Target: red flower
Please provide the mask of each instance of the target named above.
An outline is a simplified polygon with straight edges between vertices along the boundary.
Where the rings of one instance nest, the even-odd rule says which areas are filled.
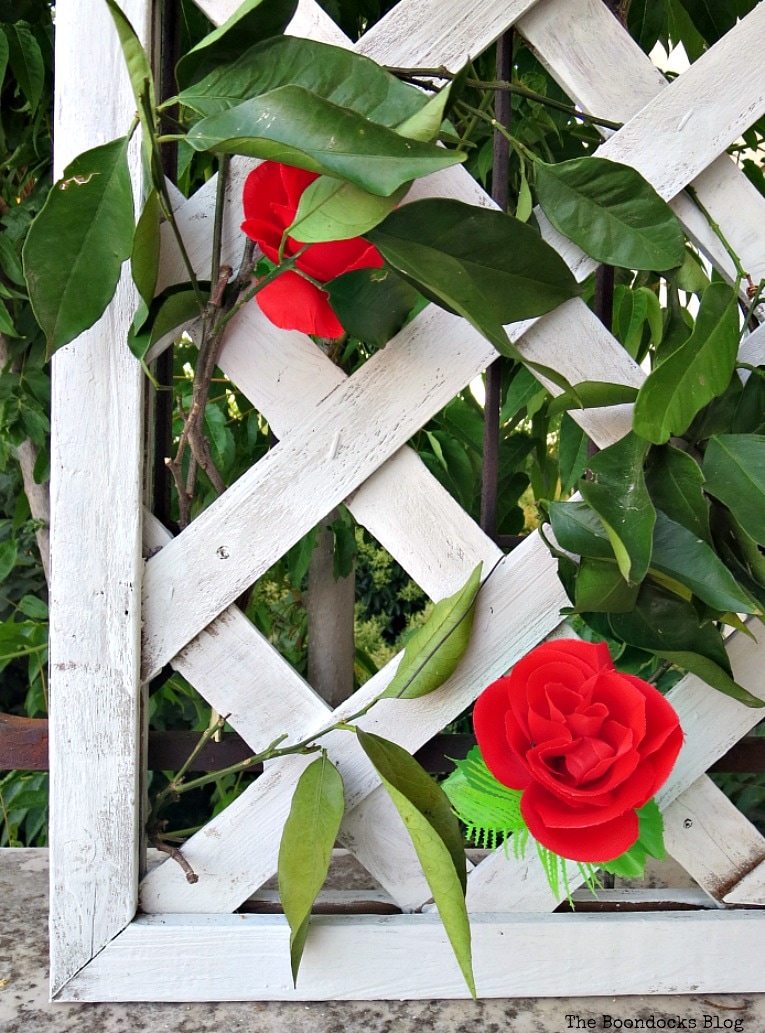
[[[497,779],[510,788],[523,790],[520,809],[531,834],[545,847],[571,860],[595,863],[609,861],[629,849],[639,836],[636,810],[646,804],[668,778],[682,744],[682,732],[675,710],[655,688],[637,677],[616,672],[606,645],[559,639],[539,646],[518,662],[509,674],[492,683],[477,700],[473,717],[476,736],[486,764]]]
[[[292,223],[303,192],[318,174],[267,160],[250,173],[245,182],[243,194],[244,218],[242,228],[246,235],[258,243],[263,252],[271,261],[276,262],[283,233]],[[345,332],[329,303],[327,293],[292,270],[283,273],[256,295],[256,300],[264,313],[274,324],[284,329],[292,329],[327,338],[337,338]],[[383,266],[383,258],[377,250],[360,236],[347,240],[313,244],[297,259],[296,267],[323,284],[343,273],[362,268]],[[294,255],[304,244],[289,236],[284,251],[285,258]]]

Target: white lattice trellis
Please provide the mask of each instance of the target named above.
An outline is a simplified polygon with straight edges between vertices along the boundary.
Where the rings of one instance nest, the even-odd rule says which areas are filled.
[[[492,565],[501,554],[405,446],[409,437],[496,357],[490,345],[462,321],[432,306],[348,379],[301,334],[276,330],[251,304],[233,322],[220,365],[275,429],[281,443],[174,540],[148,515],[141,519],[141,371],[121,343],[133,311],[127,282],[102,322],[55,359],[51,682],[52,842],[52,993],[59,1000],[357,999],[465,996],[464,983],[436,914],[315,918],[295,991],[291,985],[287,925],[282,917],[230,913],[275,872],[279,835],[305,758],[280,760],[183,848],[200,881],[192,886],[170,860],[139,881],[140,683],[171,661],[258,751],[282,732],[296,740],[328,724],[329,709],[232,604],[242,591],[342,499],[432,598],[453,592],[480,558]],[[756,722],[760,716],[687,676],[672,692],[688,740],[663,795],[668,848],[707,892],[708,910],[622,915],[557,915],[538,860],[490,856],[468,874],[477,986],[481,996],[765,990],[760,953],[765,921],[755,909],[726,910],[722,904],[765,905],[765,841],[706,777],[705,770]],[[384,64],[458,67],[513,23],[582,108],[625,122],[599,153],[636,166],[673,205],[694,241],[729,275],[730,259],[682,190],[691,182],[756,280],[765,275],[765,203],[722,152],[765,110],[765,77],[757,61],[740,60],[765,42],[765,2],[670,86],[598,0],[402,0],[356,46]],[[486,684],[557,627],[564,596],[546,548],[533,536],[503,561],[480,598],[470,650],[449,684],[425,700],[380,703],[363,723],[413,751],[462,711]],[[57,168],[83,149],[122,133],[133,106],[103,0],[61,0],[57,5]],[[405,912],[419,911],[430,895],[408,838],[352,736],[334,732],[325,742],[344,779],[349,805],[341,838]],[[643,374],[581,301],[571,301],[544,318],[508,328],[526,355],[559,368],[571,382],[594,379],[638,385]],[[198,273],[203,277],[212,182],[177,210]],[[453,168],[417,183],[417,193],[491,203],[463,170]],[[302,0],[290,32],[347,46],[348,42],[312,0]],[[762,649],[740,635],[729,646],[737,680],[761,696]],[[598,445],[614,442],[630,427],[628,409],[581,412],[579,420]],[[241,247],[238,200],[247,162],[234,161],[223,252],[235,260]],[[582,279],[594,264],[540,217],[543,231]],[[395,660],[335,714],[354,712],[393,676]],[[170,236],[163,243],[163,284],[184,278]],[[146,37],[152,16],[150,0],[130,0],[125,11]],[[237,7],[235,0],[197,0],[218,24]],[[98,84],[118,83],[105,98]],[[91,420],[80,422],[84,398]]]

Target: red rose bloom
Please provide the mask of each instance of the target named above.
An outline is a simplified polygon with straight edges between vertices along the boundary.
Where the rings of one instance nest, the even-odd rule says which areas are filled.
[[[303,192],[319,175],[292,166],[266,161],[250,173],[245,182],[243,194],[244,218],[242,225],[243,232],[256,242],[271,261],[276,262],[283,233],[293,222]],[[289,269],[259,292],[255,299],[266,316],[277,326],[328,338],[340,337],[345,332],[329,303],[327,293]],[[313,244],[297,259],[296,266],[314,279],[324,284],[342,273],[362,268],[383,266],[383,258],[377,250],[361,237],[345,240]],[[285,258],[294,255],[304,244],[289,236],[284,251]]]
[[[540,645],[516,664],[510,673],[491,684],[476,701],[473,718],[476,736],[487,766],[498,780],[510,788],[523,790],[520,809],[531,834],[541,845],[571,860],[595,863],[609,861],[629,849],[638,838],[637,809],[646,804],[668,778],[682,744],[683,734],[675,710],[655,688],[639,678],[615,670],[607,646],[574,640],[557,640]]]

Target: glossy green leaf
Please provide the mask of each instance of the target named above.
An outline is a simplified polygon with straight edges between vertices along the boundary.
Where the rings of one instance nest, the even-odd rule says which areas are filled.
[[[405,205],[392,212],[385,221],[367,234],[367,238],[380,250],[388,262],[429,297],[465,318],[503,354],[519,359],[519,352],[510,342],[503,328],[505,324],[543,314],[580,293],[580,289],[564,260],[530,227],[503,213],[480,208],[449,199],[428,199]]]
[[[651,567],[687,586],[701,600],[711,607],[722,612],[754,613],[758,611],[758,607],[747,591],[742,590],[729,570],[707,543],[681,524],[677,523],[661,512],[657,510]]]
[[[709,439],[704,459],[703,470],[706,480],[705,489],[729,508],[746,533],[760,545],[765,547],[765,435],[726,435],[720,434]]]
[[[736,10],[733,4],[719,0],[680,0],[699,32],[710,45],[714,43],[733,27],[736,21]]]
[[[657,4],[649,0],[632,0],[628,8],[628,16],[627,27],[632,36],[646,53],[650,53],[659,38],[666,29],[667,11],[663,4]]]
[[[134,320],[134,324],[128,336],[128,346],[137,359],[143,360],[153,346],[167,334],[200,315],[199,302],[196,292],[187,284],[178,284],[164,290],[152,303],[148,311],[143,310],[140,316]]]
[[[286,555],[290,583],[298,590],[301,586],[304,578],[308,572],[312,556],[317,543],[318,525],[305,535],[290,549]]]
[[[328,176],[321,176],[308,186],[301,196],[293,223],[286,232],[289,236],[302,243],[311,243],[349,239],[363,234],[377,225],[397,206],[410,187],[406,183],[389,196],[373,194],[353,184]]]
[[[607,532],[621,572],[626,581],[634,584],[642,580],[646,573],[650,562],[655,511],[646,487],[643,466],[648,444],[630,432],[619,441],[598,453],[590,462],[591,480],[581,481],[580,490],[585,502],[598,514]]]
[[[160,251],[160,229],[161,207],[157,192],[153,189],[148,195],[134,231],[131,254],[131,270],[134,282],[139,293],[147,305],[150,305],[154,297],[158,275]]]
[[[464,586],[451,596],[437,603],[426,623],[415,632],[409,640],[396,673],[381,697],[412,699],[431,693],[447,680],[455,670],[469,643],[474,614],[474,605],[480,585],[481,562],[474,569]]]
[[[179,94],[178,101],[206,117],[286,86],[302,87],[331,104],[363,115],[374,123],[394,128],[421,109],[428,101],[422,92],[400,81],[370,59],[346,49],[300,38],[287,36],[272,38],[252,47],[233,63],[218,67],[203,79]]]
[[[464,161],[463,152],[448,151],[433,144],[409,140],[355,112],[338,106],[299,86],[284,86],[201,120],[186,136],[193,149],[244,155],[293,164],[315,172],[338,176],[373,193],[389,196],[409,181]]]
[[[24,271],[35,315],[46,336],[50,348],[54,350],[72,340],[98,320],[114,294],[122,264],[130,254],[134,229],[132,188],[126,158],[127,138],[122,138],[83,153],[65,169],[63,177],[49,192],[44,206],[31,226],[23,250]]]
[[[537,191],[540,205],[554,226],[598,261],[631,269],[664,270],[681,265],[684,255],[684,232],[675,214],[636,169],[606,159],[588,156],[550,165],[539,161],[535,166]]]
[[[180,89],[184,89],[213,71],[229,65],[240,57],[244,51],[266,39],[281,34],[293,18],[297,5],[297,0],[245,0],[226,21],[206,36],[181,58],[176,67],[176,79]]]
[[[10,337],[18,337],[20,336],[16,330],[10,315],[4,303],[0,302],[0,334]]]
[[[0,584],[6,579],[15,565],[18,557],[18,546],[15,540],[11,539],[0,543]]]
[[[41,98],[44,84],[44,61],[40,47],[30,27],[26,22],[20,21],[3,26],[8,46],[8,63],[32,112],[36,111]]]
[[[580,562],[576,579],[575,596],[575,607],[580,612],[624,612],[632,609],[637,598],[640,585],[632,585],[625,581],[620,572],[615,560],[583,558]]]
[[[709,504],[703,492],[704,476],[698,463],[687,453],[671,445],[651,449],[646,470],[646,483],[654,505],[670,518],[688,528],[693,534],[707,542],[711,542],[709,523]]]
[[[396,127],[397,132],[401,135],[408,138],[423,141],[433,141],[438,137],[452,90],[450,84],[428,99],[427,103],[415,113],[407,118]]]
[[[730,286],[717,281],[704,292],[693,332],[690,337],[651,372],[639,391],[634,410],[633,424],[635,432],[648,441],[663,445],[673,435],[679,435],[686,431],[699,411],[714,398],[724,393],[734,372],[739,340],[738,307],[737,295]]]
[[[709,285],[709,278],[700,263],[699,259],[694,252],[686,248],[683,263],[672,277],[676,286],[687,293],[694,293],[704,291]]]
[[[417,291],[388,267],[377,269],[362,269],[343,274],[325,285],[331,305],[342,325],[347,332],[370,345],[381,347],[401,329],[418,301]]]
[[[735,413],[729,427],[724,428],[735,434],[765,433],[765,370],[761,368],[751,372],[747,379],[737,403]]]
[[[144,135],[143,143],[148,161],[152,163],[152,141],[154,137],[156,98],[150,60],[139,38],[130,22],[114,0],[105,0],[113,19],[119,37]]]
[[[459,819],[466,827],[466,835],[480,848],[495,849],[499,840],[514,832],[521,832],[527,827],[520,811],[521,790],[513,790],[500,783],[486,766],[478,746],[474,746],[463,760],[455,760],[455,770],[442,782],[442,787]]]
[[[631,386],[606,382],[588,381],[579,383],[573,386],[571,391],[564,392],[553,399],[548,408],[548,415],[553,416],[565,411],[577,408],[584,409],[602,407],[633,402],[637,394],[637,389]]]
[[[614,299],[616,315],[615,323],[618,329],[618,335],[628,353],[639,362],[643,357],[646,324],[649,329],[651,342],[657,345],[661,342],[663,334],[663,316],[658,298],[654,292],[645,286],[632,290],[620,285],[616,289]]]
[[[583,501],[571,501],[569,502],[548,502],[547,507],[554,535],[561,548],[576,555],[593,558],[614,559],[615,555],[607,533],[599,516]]]
[[[614,636],[629,644],[653,653],[695,674],[716,689],[749,706],[763,706],[762,702],[734,681],[731,674],[730,663],[720,633],[713,623],[700,624],[695,608],[686,601],[658,586],[646,583],[642,587],[634,609],[630,612],[609,615],[609,623]]]
[[[507,393],[501,407],[500,420],[500,425],[504,426],[508,422],[514,419],[524,407],[528,412],[536,406],[535,412],[538,408],[538,401],[548,396],[546,390],[526,367],[519,364],[507,389]]]
[[[515,216],[521,222],[528,222],[533,210],[533,198],[524,167],[522,166]]]
[[[308,766],[298,781],[281,838],[278,860],[278,883],[281,902],[290,928],[290,953],[293,983],[297,981],[298,971],[308,931],[312,906],[326,878],[335,841],[344,814],[344,795],[342,778],[323,752],[320,757]]]
[[[584,473],[588,460],[588,439],[586,434],[568,413],[564,413],[560,423],[558,456],[561,491],[564,495],[571,491],[573,485]]]
[[[358,734],[359,743],[380,777],[383,784],[406,826],[457,960],[471,994],[475,998],[475,984],[472,969],[470,926],[465,905],[466,865],[462,837],[457,819],[444,792],[436,783],[405,750],[393,743],[359,729]]]

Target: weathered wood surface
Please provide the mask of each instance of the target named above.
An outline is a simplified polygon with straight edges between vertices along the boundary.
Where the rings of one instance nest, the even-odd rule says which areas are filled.
[[[142,373],[124,342],[134,309],[135,293],[125,276],[108,311],[95,327],[55,355],[53,362],[51,493],[51,543],[54,556],[50,584],[51,918],[51,984],[54,993],[134,917],[138,872],[140,588],[141,580],[141,421]],[[102,0],[61,0],[56,7],[55,175],[79,152],[125,133],[135,106],[109,12]],[[128,0],[126,11],[144,40],[149,36],[149,10],[144,0]],[[140,161],[135,147],[130,158],[134,175],[140,179]]]

